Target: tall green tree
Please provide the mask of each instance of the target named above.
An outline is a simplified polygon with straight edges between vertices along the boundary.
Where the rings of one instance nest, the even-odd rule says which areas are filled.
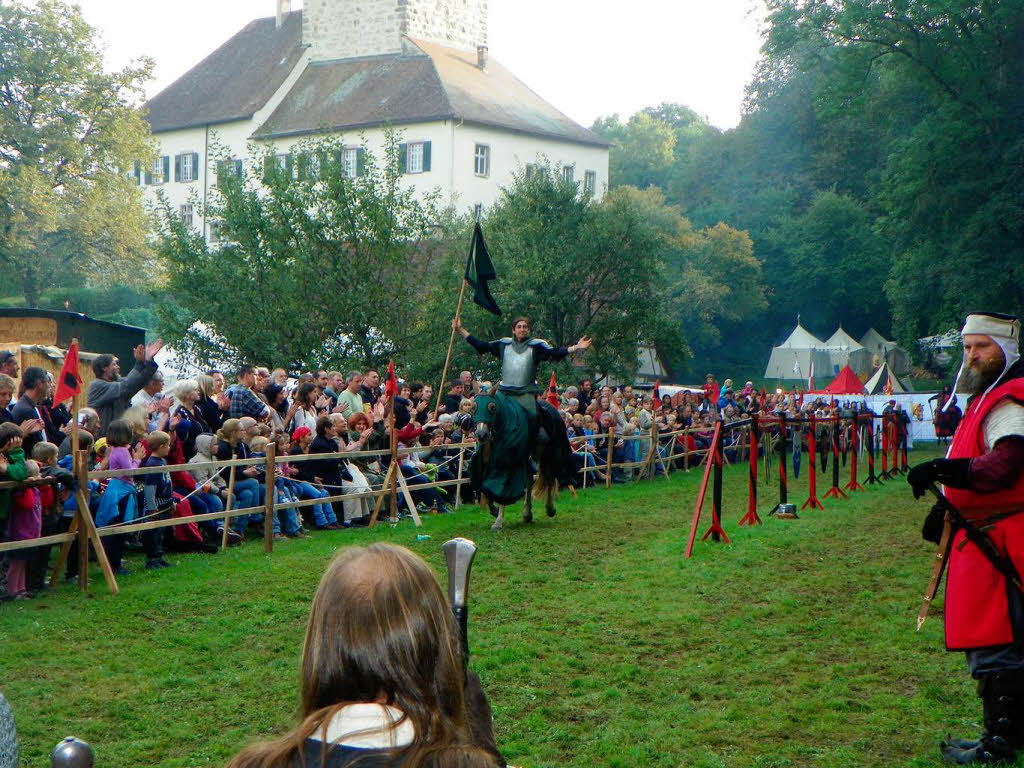
[[[131,177],[134,163],[150,158],[149,131],[139,112],[143,84],[149,79],[153,64],[146,59],[111,74],[103,71],[102,52],[95,31],[84,21],[78,7],[55,0],[43,0],[31,5],[16,2],[0,4],[0,262],[30,306],[37,306],[41,291],[57,279],[137,276],[141,280],[152,276],[147,238],[148,226],[139,191]]]
[[[628,378],[636,372],[638,346],[654,346],[664,355],[679,358],[685,348],[677,326],[672,322],[666,259],[671,243],[638,203],[635,190],[620,187],[597,202],[581,194],[578,184],[563,179],[556,169],[542,168],[528,176],[519,174],[480,223],[499,277],[490,287],[504,314],[500,319],[467,302],[463,312],[465,326],[481,339],[509,336],[513,319],[521,314],[532,318],[535,334],[557,346],[574,344],[583,334],[594,337],[594,346],[579,361],[588,373]],[[447,342],[466,257],[470,229],[466,221],[459,236],[460,247],[453,249],[439,276],[436,289],[426,301],[417,332],[425,342],[410,366],[413,374],[431,380],[440,373],[444,358],[439,353]],[[458,338],[452,370],[470,367],[497,376],[495,362],[481,359]],[[556,368],[561,381],[581,374],[568,360]]]
[[[439,220],[435,193],[421,198],[405,183],[399,165],[398,136],[389,132],[381,158],[361,148],[356,175],[342,162],[343,141],[339,136],[306,141],[294,147],[285,168],[277,165],[274,147],[253,147],[240,175],[235,162],[225,155],[217,164],[218,181],[208,206],[198,209],[214,223],[219,240],[211,247],[197,230],[187,226],[164,199],[159,208],[159,253],[174,289],[172,301],[158,306],[163,336],[196,363],[262,361],[295,369],[328,365],[385,363],[390,356],[402,357],[418,342],[411,330],[417,301],[438,249],[435,227]]]

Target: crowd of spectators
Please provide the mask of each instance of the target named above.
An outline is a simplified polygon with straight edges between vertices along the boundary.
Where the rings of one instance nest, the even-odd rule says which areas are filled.
[[[219,542],[239,543],[263,530],[262,508],[271,489],[279,504],[306,502],[300,506],[278,509],[272,522],[275,539],[304,538],[311,532],[365,525],[370,520],[374,490],[382,487],[389,463],[391,406],[396,440],[403,448],[398,461],[402,475],[413,488],[411,497],[419,512],[449,513],[457,493],[468,493],[467,487],[433,485],[456,479],[458,458],[467,462],[473,451],[475,397],[492,389],[467,370],[446,385],[436,404],[429,384],[400,382],[397,396],[387,397],[378,370],[304,372],[293,378],[284,370],[243,364],[230,377],[215,369],[174,383],[169,391],[154,359],[161,343],[135,348],[133,366],[123,377],[118,358],[101,354],[92,361],[93,376],[78,414],[80,448],[88,452],[90,470],[151,470],[145,474],[92,481],[86,491],[98,527],[223,512],[227,504],[248,512],[232,517],[225,535],[223,520],[188,521],[136,535],[105,535],[104,545],[115,572],[125,575],[124,548],[144,551],[147,569],[168,568],[167,551],[217,551]],[[547,397],[560,411],[574,451],[578,486],[630,480],[658,442],[656,471],[665,471],[668,460],[685,469],[709,446],[717,418],[729,423],[754,414],[845,415],[868,406],[793,394],[756,392],[751,381],[736,389],[729,378],[721,385],[709,374],[702,390],[684,390],[671,396],[629,386],[598,388],[588,379]],[[17,359],[0,353],[0,480],[39,480],[20,489],[0,491],[0,529],[9,541],[68,531],[77,503],[72,493],[71,414],[67,403],[53,403],[54,380],[43,368],[28,367],[18,379]],[[15,550],[4,559],[8,596],[19,599],[45,589],[49,547]],[[273,478],[266,477],[265,463],[236,469],[232,483],[229,469],[210,467],[211,462],[265,457],[271,444],[276,456],[294,456],[296,460],[277,464]],[[741,431],[729,431],[725,450],[735,452]],[[77,578],[78,558],[72,552],[65,577]],[[195,465],[187,471],[152,471],[167,466]],[[401,494],[399,516],[412,514]],[[452,446],[471,443],[463,452]]]

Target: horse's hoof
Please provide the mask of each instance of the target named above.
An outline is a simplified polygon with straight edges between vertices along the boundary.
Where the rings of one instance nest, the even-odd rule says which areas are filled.
[[[532,514],[526,515],[524,513],[523,521],[525,524],[529,524],[533,523],[533,516]]]
[[[548,517],[553,517],[556,515],[556,511],[554,507],[546,509],[546,513]]]
[[[496,523],[492,525],[490,530],[493,532],[498,532],[502,530],[502,526],[500,524]]]

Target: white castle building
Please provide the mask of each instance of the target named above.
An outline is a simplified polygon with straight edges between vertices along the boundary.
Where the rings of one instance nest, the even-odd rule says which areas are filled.
[[[153,168],[135,167],[135,177],[151,199],[159,189],[182,215],[209,238],[212,224],[202,219],[189,200],[205,200],[216,180],[213,143],[229,149],[237,164],[249,162],[248,144],[273,146],[281,168],[294,169],[292,146],[301,140],[326,133],[344,136],[344,160],[351,173],[359,173],[358,150],[363,141],[378,155],[383,146],[386,126],[401,132],[402,168],[410,184],[422,191],[441,189],[443,201],[469,211],[492,204],[517,170],[528,172],[533,163],[549,162],[578,183],[585,194],[601,195],[608,183],[608,144],[554,108],[487,54],[487,0],[305,0],[304,9],[292,11],[290,0],[277,0],[277,16],[254,20],[147,104],[148,120],[161,149]]]

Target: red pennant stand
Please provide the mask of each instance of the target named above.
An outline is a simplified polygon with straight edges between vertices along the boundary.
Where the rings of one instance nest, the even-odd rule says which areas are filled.
[[[902,471],[899,465],[899,452],[901,441],[901,428],[898,419],[898,415],[894,412],[890,418],[891,423],[890,430],[890,445],[892,453],[891,460],[891,475],[895,476]]]
[[[874,417],[869,415],[867,421],[868,461],[869,470],[868,475],[865,481],[866,484],[877,484],[879,480],[875,472],[875,456],[874,433]]]
[[[809,506],[813,509],[824,509],[823,505],[816,495],[816,450],[815,417],[813,412],[810,417],[810,428],[808,440],[809,456],[809,496],[800,509],[804,509]],[[797,435],[793,439],[799,439]]]
[[[890,436],[888,426],[888,418],[884,413],[882,416],[882,443],[881,456],[882,470],[879,479],[891,479],[888,463],[889,443]]]
[[[759,437],[758,417],[754,414],[749,432],[749,448],[748,501],[746,514],[739,522],[739,526],[763,524],[757,512],[756,508],[757,502],[757,481],[759,453]]]
[[[719,439],[715,441],[713,454],[709,453],[709,457],[713,462],[712,518],[710,527],[702,538],[702,542],[710,538],[715,542],[723,541],[727,543],[731,543],[729,539],[721,525],[723,468],[724,464],[724,452],[719,428]]]
[[[700,518],[709,480],[711,475],[713,461],[706,461],[703,475],[696,503],[685,553],[686,559],[691,557],[696,538]],[[716,421],[711,444],[708,455],[714,455],[721,440],[722,422]]]
[[[846,494],[839,486],[839,465],[840,461],[839,450],[839,444],[841,428],[841,420],[837,415],[832,431],[832,453],[833,457],[832,486],[824,495],[825,499],[830,497],[848,499]]]
[[[850,465],[851,469],[850,476],[850,481],[844,486],[845,490],[852,491],[859,490],[863,492],[864,488],[858,481],[857,465],[858,453],[858,430],[857,419],[855,416],[851,422],[851,433],[850,450],[851,456]]]
[[[902,473],[906,474],[911,469],[908,460],[908,449],[907,445],[909,440],[908,429],[905,425],[901,424],[900,427],[901,446],[902,452],[901,458],[902,460],[900,469]]]

